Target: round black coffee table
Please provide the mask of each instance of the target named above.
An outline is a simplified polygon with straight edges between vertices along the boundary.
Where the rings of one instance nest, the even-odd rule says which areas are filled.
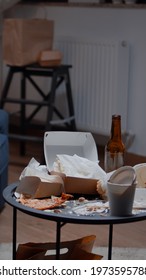
[[[50,212],[39,210],[34,209],[23,205],[21,203],[17,202],[15,195],[14,197],[15,190],[19,183],[20,182],[15,182],[6,187],[3,192],[3,196],[6,202],[13,207],[13,259],[16,259],[16,253],[17,225],[17,210],[18,210],[28,215],[48,220],[55,221],[57,226],[56,229],[56,259],[59,259],[60,250],[60,246],[61,228],[65,223],[79,224],[88,225],[86,224],[95,225],[109,225],[109,229],[108,252],[108,259],[110,260],[112,257],[112,249],[113,229],[113,225],[115,224],[130,223],[145,220],[146,218],[146,212],[145,212],[138,214],[133,214],[129,216],[123,217],[111,216],[109,212],[105,215],[101,215],[97,213],[94,215],[78,215],[74,213],[69,211],[64,208],[61,212],[61,213]]]

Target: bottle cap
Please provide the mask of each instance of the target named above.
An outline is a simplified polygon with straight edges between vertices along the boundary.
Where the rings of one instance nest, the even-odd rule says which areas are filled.
[[[113,117],[111,118],[116,118],[121,119],[121,115],[117,115],[115,114],[111,116]]]

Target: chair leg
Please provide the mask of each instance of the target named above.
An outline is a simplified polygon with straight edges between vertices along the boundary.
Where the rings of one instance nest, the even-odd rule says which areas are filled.
[[[51,88],[50,93],[48,97],[48,108],[47,113],[46,126],[45,128],[47,132],[47,130],[50,131],[51,129],[51,121],[53,118],[54,106],[55,100],[55,96],[57,81],[57,75],[58,77],[56,70],[53,74],[51,85]]]
[[[12,69],[11,70],[11,66],[10,68],[5,82],[4,89],[3,87],[0,103],[0,108],[3,108],[5,103],[5,100],[7,97],[10,86],[13,76],[14,73]]]
[[[74,117],[73,118],[71,121],[71,127],[72,131],[76,131],[76,127],[75,118],[74,108],[72,94],[71,85],[69,71],[70,70],[66,69],[66,78],[65,82],[66,86],[66,91],[68,104],[69,112],[70,117]]]
[[[20,120],[20,132],[22,136],[25,135],[26,129],[26,104],[22,102],[20,106],[21,107]],[[25,75],[22,71],[21,76],[21,99],[24,100],[26,99],[26,82]],[[20,143],[20,155],[24,156],[26,151],[26,142],[25,140],[21,140]]]

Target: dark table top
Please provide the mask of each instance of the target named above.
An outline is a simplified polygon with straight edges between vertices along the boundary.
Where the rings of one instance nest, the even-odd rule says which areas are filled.
[[[17,201],[15,195],[14,195],[16,187],[18,186],[19,182],[15,182],[6,187],[3,192],[3,196],[6,202],[10,205],[16,209],[20,210],[20,211],[32,216],[38,217],[43,219],[66,223],[83,224],[91,224],[95,225],[100,224],[115,224],[130,223],[145,220],[146,218],[146,212],[141,212],[137,214],[133,214],[129,216],[120,217],[116,216],[111,216],[109,212],[107,214],[101,215],[100,213],[96,213],[89,215],[79,215],[71,211],[73,201],[68,201],[68,207],[62,208],[60,213],[56,213],[52,211],[37,210],[23,205]]]

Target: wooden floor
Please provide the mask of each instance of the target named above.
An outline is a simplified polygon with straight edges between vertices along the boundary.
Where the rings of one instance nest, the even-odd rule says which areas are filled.
[[[23,213],[19,212],[18,215],[18,232],[17,241],[21,243],[31,241],[38,242],[55,241],[56,223],[44,220],[43,220],[29,216]],[[31,158],[34,157],[39,161],[41,161],[43,156],[43,143],[30,142],[26,148],[26,156],[20,156],[19,151],[19,142],[15,140],[10,140],[10,152],[9,175],[9,183],[11,183],[18,180],[20,174]],[[146,247],[146,221],[142,221],[144,222],[140,222],[129,224],[118,225],[114,226],[114,232],[113,245],[120,247]],[[68,224],[62,227],[62,234],[61,236],[62,240],[68,240],[75,239],[82,236],[90,234],[94,234],[97,236],[96,241],[96,246],[106,246],[108,241],[108,226],[104,225],[97,226],[85,225],[76,225]],[[6,204],[4,209],[0,214],[0,242],[12,242],[12,207]],[[132,164],[131,165],[142,162],[146,162],[146,158],[127,154],[126,159],[126,165]],[[102,146],[99,150],[99,156],[101,167],[103,164],[103,150]]]

